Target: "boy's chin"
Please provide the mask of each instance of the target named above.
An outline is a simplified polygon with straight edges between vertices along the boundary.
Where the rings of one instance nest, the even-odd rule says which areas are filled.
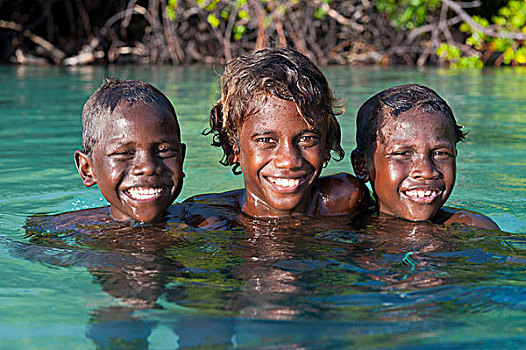
[[[416,211],[416,210],[405,212],[394,213],[384,212],[380,211],[381,214],[409,221],[415,222],[430,221],[435,217],[439,209],[432,208],[434,209],[429,208],[428,210],[420,210]]]

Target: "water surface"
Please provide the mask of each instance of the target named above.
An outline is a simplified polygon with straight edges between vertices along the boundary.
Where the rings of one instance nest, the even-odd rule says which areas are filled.
[[[106,241],[89,242],[78,231],[59,237],[65,244],[26,238],[24,227],[27,217],[40,213],[52,214],[106,205],[96,188],[84,189],[73,164],[73,152],[80,147],[80,114],[83,104],[105,76],[146,80],[163,90],[173,103],[181,122],[183,140],[188,146],[185,183],[179,201],[199,193],[218,192],[241,187],[243,179],[218,163],[221,155],[200,132],[206,127],[210,107],[217,99],[217,80],[222,68],[124,67],[41,68],[0,66],[0,280],[0,347],[10,349],[54,349],[58,344],[69,349],[113,348],[164,349],[207,346],[251,348],[258,346],[321,348],[361,347],[378,348],[413,348],[425,345],[437,348],[495,348],[525,346],[524,326],[525,316],[524,234],[526,230],[525,166],[526,108],[526,69],[458,71],[364,68],[324,68],[336,95],[346,100],[347,110],[340,118],[344,135],[343,146],[349,156],[354,144],[354,116],[361,103],[373,94],[396,83],[421,83],[432,87],[449,102],[459,122],[470,132],[459,148],[457,184],[448,205],[476,210],[492,217],[506,233],[385,221],[372,218],[368,221],[336,220],[320,221],[297,218],[286,222],[246,222],[244,227],[209,232],[189,229],[175,223],[156,228],[140,227],[120,230],[119,250]],[[351,170],[348,155],[342,162],[331,162],[324,174]],[[153,242],[133,240],[138,231],[157,235]]]

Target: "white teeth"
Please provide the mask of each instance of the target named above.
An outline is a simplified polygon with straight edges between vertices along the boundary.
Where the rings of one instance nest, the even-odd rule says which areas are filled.
[[[404,193],[409,197],[421,198],[434,196],[438,193],[434,190],[409,190]]]
[[[150,187],[132,187],[127,190],[127,192],[131,198],[138,200],[144,200],[153,198],[157,196],[161,193],[163,189],[160,187],[156,188]]]
[[[300,181],[299,179],[285,178],[280,178],[268,177],[268,180],[273,183],[280,187],[293,187],[298,186]]]

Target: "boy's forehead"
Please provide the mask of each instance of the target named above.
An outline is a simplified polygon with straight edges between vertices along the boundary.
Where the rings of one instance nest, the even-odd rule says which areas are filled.
[[[152,118],[152,115],[161,115],[165,117],[169,116],[171,118],[178,124],[177,118],[169,108],[161,104],[149,101],[129,101],[122,99],[113,110],[108,108],[107,112],[103,114],[103,121],[114,123],[118,120],[126,120],[130,123],[147,120]]]
[[[324,112],[319,110],[318,106],[311,106],[307,114],[293,99],[283,99],[277,96],[270,94],[264,94],[255,96],[254,99],[250,102],[241,122],[244,122],[255,114],[259,114],[258,118],[270,117],[279,118],[280,111],[289,108],[291,104],[294,104],[296,111],[304,120],[309,126],[325,126],[329,123],[329,118]],[[274,109],[273,116],[264,113],[269,111],[269,108]]]
[[[251,102],[250,107],[240,124],[239,131],[248,120],[252,124],[256,123],[265,124],[272,121],[275,122],[281,120],[285,122],[290,121],[291,111],[291,107],[296,112],[296,116],[301,118],[305,124],[305,129],[318,130],[316,129],[324,130],[327,128],[328,118],[324,118],[317,115],[313,116],[305,116],[305,114],[294,100],[281,99],[278,97],[272,95],[265,97],[267,98]]]
[[[424,133],[430,138],[442,135],[446,135],[454,140],[455,138],[454,124],[452,120],[442,113],[436,110],[426,111],[416,107],[402,113],[397,116],[390,114],[382,114],[382,118],[379,122],[379,127],[377,131],[377,137],[381,143],[390,138],[391,134],[400,137],[405,137],[409,138],[414,137],[418,134]]]
[[[444,126],[454,126],[454,122],[449,117],[443,113],[434,109],[430,109],[430,110],[418,107],[414,107],[395,116],[393,113],[381,113],[378,125],[378,129],[388,128],[394,126],[399,126],[410,123],[415,127],[428,125],[431,120],[434,124],[438,123]]]
[[[120,102],[113,111],[108,110],[107,113],[103,113],[100,127],[101,127],[101,137],[111,137],[111,130],[123,132],[127,130],[133,131],[136,127],[150,129],[149,126],[164,125],[167,123],[171,124],[175,121],[175,126],[178,130],[178,122],[176,116],[167,108],[161,105],[146,103],[141,101],[132,103],[128,102]]]

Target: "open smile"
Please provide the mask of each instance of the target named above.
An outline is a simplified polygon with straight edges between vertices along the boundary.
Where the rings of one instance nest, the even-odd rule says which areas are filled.
[[[292,193],[296,191],[300,186],[303,182],[304,178],[296,178],[278,177],[267,176],[263,177],[279,192],[286,193]]]
[[[134,186],[136,187],[131,187],[125,190],[126,195],[132,199],[136,201],[143,202],[147,202],[154,201],[163,196],[168,187],[162,186],[151,186],[153,187],[145,186]]]
[[[436,198],[442,194],[442,191],[437,189],[409,189],[411,190],[402,191],[403,195],[413,201],[420,204],[429,204],[433,202]]]

